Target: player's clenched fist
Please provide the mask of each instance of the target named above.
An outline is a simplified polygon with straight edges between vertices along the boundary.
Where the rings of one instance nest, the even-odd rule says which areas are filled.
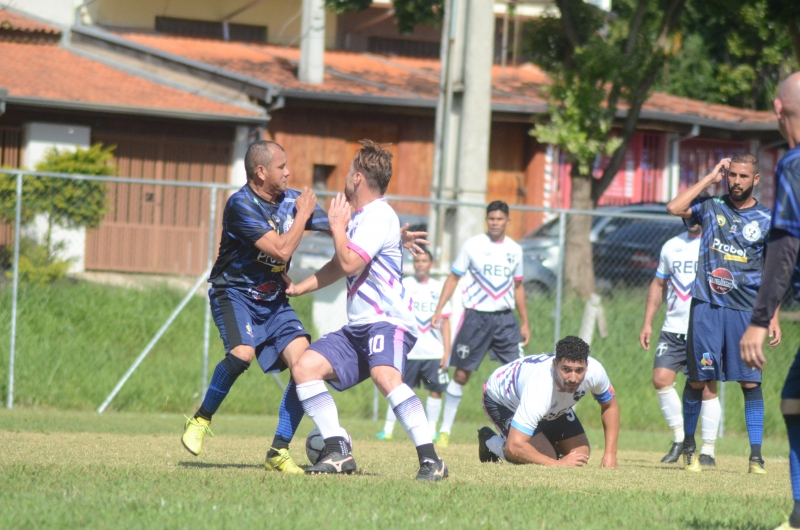
[[[557,461],[559,466],[574,467],[581,467],[585,465],[588,461],[589,455],[578,451],[567,454]]]
[[[317,197],[313,190],[312,190],[307,187],[303,187],[301,194],[296,198],[295,203],[298,215],[305,216],[311,216],[316,206]]]
[[[338,193],[336,197],[334,198],[328,211],[328,215],[330,226],[332,231],[344,231],[351,219],[351,210],[350,205],[344,194]]]

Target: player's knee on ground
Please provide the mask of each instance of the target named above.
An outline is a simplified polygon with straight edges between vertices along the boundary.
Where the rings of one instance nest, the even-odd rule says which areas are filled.
[[[577,453],[584,454],[588,457],[591,453],[588,439],[584,433],[561,441],[556,443],[558,451],[563,455],[566,455],[574,452]]]
[[[456,369],[453,379],[456,383],[463,386],[470,380],[471,372],[461,369]]]
[[[780,404],[780,408],[782,415],[786,416],[789,415],[800,415],[800,399],[783,399]]]
[[[255,349],[250,346],[242,344],[231,349],[228,355],[231,355],[242,361],[246,362],[248,365],[252,362],[255,357]]]

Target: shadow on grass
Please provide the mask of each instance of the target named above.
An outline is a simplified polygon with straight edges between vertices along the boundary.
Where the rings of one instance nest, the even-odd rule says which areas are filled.
[[[255,464],[234,464],[216,463],[196,462],[184,461],[177,464],[179,467],[188,468],[195,468],[204,469],[215,468],[224,469],[228,468],[239,469],[259,469],[263,468],[263,465]]]
[[[702,520],[698,517],[691,517],[684,520],[686,528],[694,530],[770,530],[775,528],[775,524],[768,524],[761,522],[756,523],[752,521],[733,523],[729,521],[707,521]]]

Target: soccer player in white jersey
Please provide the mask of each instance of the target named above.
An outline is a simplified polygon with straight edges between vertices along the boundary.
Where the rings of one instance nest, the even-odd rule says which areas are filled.
[[[422,403],[411,388],[403,383],[402,376],[408,354],[416,342],[417,326],[409,293],[402,283],[402,247],[398,217],[383,197],[392,175],[391,154],[372,141],[364,140],[350,165],[345,184],[345,196],[339,194],[334,200],[328,214],[335,249],[334,258],[316,273],[299,284],[287,288],[287,294],[294,296],[323,288],[346,275],[348,323],[342,329],[324,336],[310,345],[297,362],[293,376],[297,386],[297,393],[305,412],[314,422],[325,440],[326,448],[315,465],[305,470],[309,474],[337,474],[354,472],[357,466],[339,423],[336,406],[325,385],[325,380],[337,391],[346,390],[371,377],[390,405],[416,447],[420,466],[416,480],[438,481],[448,477],[446,464],[436,454]],[[356,211],[351,215],[351,205]]]
[[[641,346],[646,350],[650,350],[653,320],[666,294],[667,309],[666,316],[656,348],[653,373],[653,382],[664,418],[675,435],[669,452],[662,458],[661,463],[676,463],[683,451],[684,431],[681,400],[674,387],[676,372],[687,370],[687,347],[686,342],[691,301],[691,291],[696,275],[701,229],[700,224],[693,224],[688,231],[669,240],[662,247],[658,268],[649,288],[646,301],[644,321],[639,337]],[[701,466],[715,466],[714,447],[721,415],[721,406],[714,386],[704,394],[701,411],[703,445],[699,459]]]
[[[580,467],[587,463],[590,455],[589,440],[572,407],[587,393],[591,393],[600,406],[606,444],[600,467],[617,468],[616,455],[620,418],[618,405],[613,388],[603,367],[596,359],[589,357],[589,346],[580,337],[568,336],[557,343],[555,354],[524,357],[497,369],[490,377],[484,386],[483,400],[484,410],[502,435],[497,435],[490,427],[484,427],[478,431],[480,462],[496,462],[503,460],[516,464]]]
[[[409,354],[403,376],[404,383],[413,388],[423,385],[430,393],[426,403],[426,414],[432,435],[436,434],[436,427],[442,406],[442,396],[449,382],[447,367],[449,356],[450,330],[449,319],[451,312],[449,304],[444,307],[441,331],[432,327],[430,321],[438,302],[442,287],[440,282],[430,277],[430,272],[434,262],[432,253],[426,248],[414,257],[415,277],[403,278],[403,284],[410,293],[413,303],[413,307],[418,330],[418,340]],[[385,425],[376,438],[383,440],[393,439],[393,430],[397,419],[390,406],[387,410]]]
[[[467,281],[462,292],[462,301],[465,311],[452,347],[450,366],[457,367],[454,376],[447,388],[443,419],[437,442],[441,448],[449,445],[450,433],[463,392],[472,372],[478,368],[487,352],[491,350],[491,358],[505,364],[522,357],[522,347],[527,344],[530,336],[523,279],[522,251],[520,246],[504,234],[510,217],[508,205],[501,201],[494,201],[487,206],[487,233],[474,236],[465,242],[451,268],[451,273],[446,280],[436,311],[431,320],[433,327],[439,328],[445,304],[449,302],[461,277],[467,274]],[[519,324],[513,312],[515,306],[520,318]]]

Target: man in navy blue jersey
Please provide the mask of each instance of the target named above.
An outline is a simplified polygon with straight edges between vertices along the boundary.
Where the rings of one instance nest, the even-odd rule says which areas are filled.
[[[708,393],[716,390],[715,381],[738,381],[742,387],[745,404],[745,417],[751,449],[749,473],[765,473],[761,450],[763,431],[764,404],[761,388],[761,371],[745,365],[740,357],[739,342],[750,320],[761,279],[771,212],[752,196],[759,179],[757,158],[750,154],[740,154],[733,158],[720,161],[708,175],[673,199],[667,206],[668,212],[702,226],[702,231],[696,279],[693,286],[687,342],[687,364],[690,384],[685,387],[683,396],[685,468],[690,471],[702,471],[696,453],[695,433],[705,387]],[[700,196],[705,189],[727,177],[729,193],[718,197]],[[775,347],[780,341],[780,330],[776,311],[770,317],[769,331],[774,338],[770,344]]]
[[[308,346],[310,337],[287,300],[283,275],[288,269],[291,257],[306,230],[331,231],[326,213],[316,205],[316,195],[306,187],[300,192],[287,188],[289,173],[286,155],[282,147],[275,142],[259,141],[250,146],[245,157],[247,183],[227,200],[223,216],[223,227],[219,255],[211,273],[209,296],[213,317],[225,346],[226,356],[217,366],[201,406],[193,417],[187,420],[182,441],[185,448],[194,455],[199,454],[212,417],[236,380],[255,358],[265,373],[274,373],[291,367]],[[288,446],[303,416],[303,409],[298,399],[294,382],[290,380],[279,408],[279,424],[265,463],[266,469],[290,473],[303,473],[289,455]]]
[[[784,81],[774,102],[774,107],[782,134],[788,142],[790,149],[780,161],[776,170],[776,184],[775,205],[770,232],[770,245],[764,267],[764,279],[758,294],[749,327],[740,342],[741,358],[749,366],[761,370],[766,362],[763,352],[763,344],[767,336],[770,316],[780,303],[791,282],[795,297],[800,297],[800,228],[800,72],[796,72]],[[790,448],[790,473],[794,502],[793,510],[788,520],[779,529],[800,528],[800,349],[789,371],[783,388],[780,408],[786,424]]]

